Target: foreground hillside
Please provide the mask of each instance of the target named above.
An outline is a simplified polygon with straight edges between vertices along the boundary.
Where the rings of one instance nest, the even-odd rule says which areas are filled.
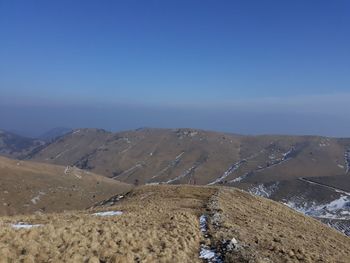
[[[89,210],[56,214],[8,217],[1,218],[0,239],[0,262],[13,262],[17,261],[32,262],[204,262],[347,262],[350,257],[350,239],[315,220],[304,216],[281,204],[248,194],[233,188],[181,186],[144,186],[135,189],[123,198],[112,198]],[[109,211],[110,215],[101,213]]]
[[[12,160],[4,157],[0,157],[0,215],[9,215],[38,212],[55,212],[76,209],[83,209],[88,207],[97,202],[107,198],[116,193],[124,193],[131,189],[129,185],[88,172],[75,168],[25,161]]]

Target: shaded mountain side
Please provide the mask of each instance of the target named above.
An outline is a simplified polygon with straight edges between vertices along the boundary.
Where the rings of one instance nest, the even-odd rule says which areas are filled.
[[[116,194],[113,203],[107,201],[88,210],[44,215],[7,217],[0,218],[1,228],[0,253],[3,260],[30,260],[34,262],[65,261],[84,262],[252,262],[346,262],[350,255],[350,239],[314,219],[306,217],[281,204],[262,198],[253,196],[245,192],[233,188],[215,187],[200,187],[184,185],[174,186],[143,186],[134,189],[122,199]],[[27,229],[18,229],[18,222],[24,222],[32,228]]]
[[[253,183],[246,182],[239,184],[239,187],[244,189],[254,195],[260,196],[284,203],[288,206],[304,214],[319,220],[340,231],[346,235],[350,236],[350,192],[344,191],[348,186],[349,181],[348,178],[343,178],[343,176],[332,176],[330,180],[328,177],[312,178],[306,178],[302,177],[292,180],[277,181],[266,183],[255,182]],[[336,187],[339,185],[338,180],[342,183],[342,188]]]
[[[20,159],[25,157],[38,150],[44,147],[45,142],[41,140],[24,137],[13,133],[1,130],[0,131],[0,155],[8,157]]]
[[[77,168],[60,166],[26,161],[13,160],[0,156],[0,215],[7,215],[24,214],[36,212],[58,212],[66,210],[79,209],[83,209],[116,193],[123,193],[130,190],[131,186],[90,172],[81,170]]]
[[[313,177],[308,179],[314,182],[322,184],[339,189],[350,193],[350,175],[337,175],[337,176],[317,177]]]

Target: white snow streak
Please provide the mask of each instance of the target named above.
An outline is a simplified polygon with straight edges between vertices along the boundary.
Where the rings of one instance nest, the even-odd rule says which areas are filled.
[[[231,166],[230,166],[228,170],[225,171],[223,175],[212,182],[207,185],[213,185],[217,183],[221,182],[227,177],[234,172],[239,169],[242,164],[246,162],[246,160],[241,160],[235,163]]]
[[[175,157],[175,159],[170,162],[171,163],[155,175],[152,178],[152,179],[160,176],[168,170],[173,167],[177,165],[180,161],[182,157],[185,152],[181,152],[180,154]]]
[[[203,245],[201,247],[199,258],[203,259],[210,260],[214,259],[216,255],[215,256],[215,251],[211,250],[207,247]]]
[[[272,197],[271,196],[278,188],[279,183],[278,182],[270,186],[266,186],[263,184],[259,184],[258,186],[250,188],[248,191],[249,193],[254,195],[263,197],[268,198]]]
[[[196,167],[197,166],[192,166],[192,167],[183,172],[182,174],[176,177],[165,182],[167,184],[171,183],[187,176],[193,172]]]
[[[41,199],[39,198],[47,193],[43,192],[40,191],[38,194],[38,195],[31,199],[31,201],[34,205],[38,204],[36,203]]]
[[[29,224],[22,222],[18,222],[20,223],[12,224],[11,226],[12,228],[19,229],[30,229],[30,228],[42,226],[41,224]]]
[[[345,152],[344,156],[345,162],[346,173],[349,173],[350,169],[350,149],[349,149]]]
[[[104,212],[99,212],[93,213],[93,215],[98,216],[103,216],[101,217],[108,216],[114,216],[121,215],[124,213],[121,211],[108,211]]]
[[[246,173],[241,176],[229,181],[228,183],[236,183],[240,182],[246,178],[249,174],[249,173],[250,172]]]
[[[346,220],[350,220],[350,196],[341,195],[339,198],[332,201],[328,203],[320,204],[317,205],[315,202],[308,202],[300,198],[294,198],[284,203],[291,208],[304,214],[317,218],[331,219]]]
[[[283,158],[282,156],[282,161],[284,161],[292,157],[289,156],[294,152],[295,148],[293,147],[291,147],[287,152],[282,154]]]
[[[207,230],[207,217],[205,215],[201,215],[199,220],[200,222],[200,229],[202,233],[205,233]]]

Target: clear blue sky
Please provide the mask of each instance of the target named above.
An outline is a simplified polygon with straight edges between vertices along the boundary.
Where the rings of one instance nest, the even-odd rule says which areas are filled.
[[[101,126],[112,129],[126,129],[141,126],[170,126],[161,115],[166,111],[177,111],[186,119],[186,109],[195,106],[198,113],[200,108],[210,113],[224,111],[223,120],[228,121],[239,112],[252,115],[250,128],[239,126],[222,127],[202,114],[193,115],[193,120],[201,119],[202,123],[178,121],[177,126],[196,126],[200,128],[219,129],[235,132],[260,133],[309,133],[350,136],[350,125],[343,127],[350,119],[342,113],[349,108],[338,106],[350,97],[350,1],[345,0],[329,1],[311,0],[277,1],[219,1],[131,0],[117,1],[30,1],[0,0],[0,104],[13,109],[9,113],[26,109],[33,110],[33,105],[44,108],[54,105],[58,116],[61,107],[108,107],[128,112],[152,108],[152,117],[159,115],[158,121],[145,117],[138,119],[136,112],[132,122],[121,126],[96,122],[99,115],[80,125]],[[281,130],[276,123],[269,129],[262,130],[252,124],[259,114],[266,112],[264,116],[285,110],[297,120],[294,108],[298,107],[298,118],[312,115],[324,120],[324,101],[329,109],[330,119],[338,118],[340,126],[334,125],[334,131],[322,131],[316,124],[309,128],[303,123],[294,123],[299,129],[294,131]],[[19,122],[25,117],[16,115],[17,121],[6,122],[0,127],[23,130]],[[50,125],[75,126],[77,121],[64,123],[59,117],[54,123],[52,115],[43,117],[51,120]],[[309,102],[316,104],[309,108]],[[321,119],[318,125],[325,125]]]

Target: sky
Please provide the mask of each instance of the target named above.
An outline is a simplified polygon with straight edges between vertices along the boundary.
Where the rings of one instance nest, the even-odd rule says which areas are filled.
[[[350,2],[346,0],[329,1],[315,0],[271,1],[251,0],[233,1],[183,0],[67,1],[37,1],[0,0],[0,128],[31,136],[36,136],[53,127],[96,127],[114,131],[132,129],[140,127],[158,127],[165,128],[188,127],[248,134],[310,134],[332,136],[350,137],[350,15]]]

